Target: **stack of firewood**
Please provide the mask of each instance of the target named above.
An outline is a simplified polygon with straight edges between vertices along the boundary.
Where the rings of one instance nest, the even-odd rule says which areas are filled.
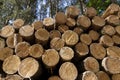
[[[33,80],[119,80],[120,78],[120,6],[116,4],[111,4],[101,16],[98,15],[96,10],[94,9],[96,8],[90,7],[86,8],[85,13],[84,15],[79,15],[80,11],[77,7],[73,6],[70,6],[67,8],[65,13],[61,12],[56,13],[55,17],[53,18],[49,18],[51,17],[46,18],[42,21],[36,21],[30,24],[25,24],[23,19],[16,19],[13,23],[12,25],[7,25],[3,27],[0,31],[0,80],[24,80],[28,79]]]

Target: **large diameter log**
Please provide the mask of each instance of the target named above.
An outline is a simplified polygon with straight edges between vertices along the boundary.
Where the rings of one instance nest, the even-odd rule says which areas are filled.
[[[93,41],[97,41],[98,40],[100,35],[97,31],[91,30],[89,31],[89,35]]]
[[[105,25],[102,29],[101,32],[102,34],[106,34],[111,36],[115,34],[116,32],[115,28],[113,26],[109,25]]]
[[[111,80],[109,76],[106,72],[102,71],[97,72],[96,74],[98,78],[98,80]]]
[[[90,45],[92,42],[92,40],[89,34],[84,33],[80,35],[80,41],[86,44],[86,45]]]
[[[58,76],[52,76],[47,79],[49,80],[60,80],[62,79]]]
[[[62,47],[59,52],[59,54],[62,59],[62,60],[66,61],[70,61],[74,56],[74,52],[72,48],[68,47]]]
[[[98,30],[104,26],[106,22],[105,23],[105,19],[103,19],[103,18],[99,16],[94,16],[96,17],[93,17],[92,21],[92,25],[95,30]]]
[[[13,27],[13,26],[8,25],[6,26],[5,26],[1,29],[0,34],[0,36],[4,37],[5,38],[6,38],[14,34],[15,30]]]
[[[13,49],[12,49],[8,47],[4,47],[6,48],[1,48],[0,51],[0,60],[4,61],[6,58],[12,55],[13,55]]]
[[[113,58],[107,57],[102,60],[102,65],[106,71],[107,71],[112,74],[116,74],[120,73],[120,60],[116,58]]]
[[[54,49],[49,49],[47,50],[46,50],[42,56],[42,60],[43,62],[46,66],[46,67],[50,68],[54,67],[58,64],[60,56],[59,58],[59,56],[58,52]]]
[[[91,7],[87,7],[85,10],[85,15],[89,17],[90,18],[92,18],[97,15],[97,10],[95,8]]]
[[[8,37],[6,41],[7,46],[11,48],[15,48],[15,47],[18,43],[23,41],[23,39],[19,34],[15,34],[13,35]]]
[[[29,52],[30,56],[34,57],[35,58],[40,58],[44,52],[44,47],[43,49],[42,45],[38,44],[35,44],[29,47]]]
[[[111,37],[107,35],[102,35],[100,38],[100,44],[104,45],[106,47],[113,46],[114,44],[114,43]]]
[[[22,58],[27,57],[29,54],[29,50],[30,44],[26,42],[19,42],[15,47],[15,54]]]
[[[75,48],[76,54],[77,52],[80,57],[82,56],[86,56],[89,52],[89,49],[87,45],[84,43],[80,42],[75,45]]]
[[[69,30],[69,27],[65,25],[60,25],[59,27],[58,25],[58,30],[62,33],[63,33],[68,30]]]
[[[2,38],[0,38],[0,49],[5,47],[5,40]]]
[[[65,24],[67,20],[67,16],[62,12],[58,12],[57,14],[56,12],[55,19],[56,24]]]
[[[91,55],[97,59],[101,59],[100,60],[104,58],[106,55],[106,50],[101,44],[97,43],[92,43],[90,46],[90,51]]]
[[[99,70],[99,64],[97,60],[95,58],[91,57],[86,57],[88,58],[85,58],[83,62],[84,62],[84,66],[85,70],[94,72],[98,72]]]
[[[120,80],[120,74],[113,74],[112,76],[112,80]]]
[[[80,10],[75,6],[70,6],[68,7],[67,8],[65,13],[67,16],[68,17],[75,18],[80,14]]]
[[[86,16],[82,15],[78,17],[77,21],[77,25],[80,26],[84,29],[86,29],[90,27],[91,23],[90,19]]]
[[[40,29],[35,32],[35,36],[37,43],[41,43],[43,45],[47,44],[48,41],[50,36],[49,32],[45,29]]]
[[[14,55],[7,57],[4,61],[2,67],[4,72],[8,74],[13,74],[17,72],[21,62],[19,57],[15,55]]]
[[[82,76],[82,80],[98,80],[98,79],[94,72],[90,71],[87,71],[83,72]]]
[[[73,46],[79,41],[79,38],[77,33],[71,30],[69,30],[65,31],[62,35],[62,39],[65,41],[66,45]]]
[[[120,25],[120,21],[118,16],[115,15],[111,15],[107,17],[106,20],[108,24],[115,26]]]
[[[108,47],[107,50],[107,54],[109,57],[116,58],[120,58],[120,48],[116,46],[110,46],[112,47]]]
[[[41,21],[36,21],[32,23],[32,28],[33,26],[35,30],[37,30],[41,28],[43,28],[43,22]]]
[[[75,32],[79,35],[83,32],[83,29],[79,27],[76,27],[72,30]]]
[[[120,45],[120,36],[117,35],[113,35],[112,38],[114,42],[116,45]]]
[[[19,29],[19,33],[24,39],[29,41],[32,40],[34,31],[34,27],[29,26],[31,25],[26,25],[24,26],[23,26]]]
[[[67,18],[66,25],[69,26],[70,29],[75,28],[73,27],[77,24],[76,23],[75,19],[69,18]]]
[[[110,15],[117,13],[120,9],[119,5],[118,5],[114,3],[113,3],[110,5],[109,6],[102,15],[103,18],[105,18],[109,16]]]
[[[50,33],[50,39],[52,39],[56,37],[57,37],[61,38],[61,34],[59,30],[51,30]]]
[[[39,65],[38,61],[37,61],[33,58],[31,57],[27,57],[29,58],[26,58],[22,60],[18,70],[19,75],[20,75],[24,78],[29,78],[35,75],[39,69],[40,66]]]
[[[61,79],[66,80],[75,80],[77,78],[78,74],[78,73],[77,69],[73,63],[69,62],[66,62],[64,63],[60,66],[59,73]]]
[[[50,30],[56,28],[54,27],[55,21],[53,18],[49,17],[48,18],[44,18],[43,23],[43,24],[47,30]]]
[[[24,24],[24,20],[20,19],[15,19],[17,20],[13,21],[13,26],[16,30],[17,29],[21,28]]]
[[[50,42],[50,46],[52,49],[59,50],[63,47],[64,47],[65,43],[63,40],[57,37],[55,38],[53,38]]]
[[[24,79],[20,76],[16,74],[12,75],[8,75],[5,79],[6,80],[22,80]]]

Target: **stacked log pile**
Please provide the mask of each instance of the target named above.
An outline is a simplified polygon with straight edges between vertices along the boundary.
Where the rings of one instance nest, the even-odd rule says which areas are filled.
[[[116,4],[112,3],[100,17],[95,9],[96,8],[90,7],[86,8],[85,13],[84,15],[79,15],[80,11],[77,7],[73,6],[71,6],[67,8],[65,13],[61,12],[56,13],[55,17],[53,18],[46,18],[42,21],[36,21],[30,24],[25,24],[23,19],[16,19],[13,23],[12,25],[7,25],[3,27],[0,31],[0,80],[55,80],[119,80],[120,78],[120,6]]]

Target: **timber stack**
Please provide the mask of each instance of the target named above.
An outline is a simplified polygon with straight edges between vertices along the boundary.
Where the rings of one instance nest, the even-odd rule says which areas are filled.
[[[29,24],[25,24],[25,21],[21,19],[16,19],[13,23],[12,25],[7,25],[0,29],[0,80],[28,80],[26,79],[35,80],[119,80],[120,78],[120,6],[116,4],[112,3],[105,11],[102,15],[98,15],[96,9],[92,7],[87,7],[84,14],[80,16],[80,9],[74,6],[69,6],[66,10],[66,12],[57,12],[54,18],[49,17],[44,19],[43,21],[34,21],[33,23]]]

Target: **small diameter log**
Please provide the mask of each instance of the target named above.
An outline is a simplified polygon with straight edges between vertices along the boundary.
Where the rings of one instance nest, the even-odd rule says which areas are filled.
[[[76,23],[75,19],[69,18],[67,18],[66,25],[69,26],[70,29],[75,28],[73,27],[77,24]]]
[[[112,80],[120,80],[120,74],[113,74],[112,76]]]
[[[75,45],[75,48],[76,54],[77,52],[80,57],[82,56],[86,56],[89,52],[89,49],[87,45],[84,43],[80,42]]]
[[[76,27],[72,30],[75,32],[79,35],[83,32],[83,29],[79,27]]]
[[[58,52],[54,49],[49,49],[47,50],[46,50],[42,56],[42,60],[45,65],[49,68],[55,67],[58,63],[59,61],[59,57],[60,59]]]
[[[62,59],[62,60],[66,61],[70,61],[74,56],[74,52],[72,48],[68,47],[62,47],[59,52],[60,56]]]
[[[111,80],[107,73],[103,71],[100,71],[96,73],[96,74],[98,78],[98,80]]]
[[[65,43],[63,40],[57,37],[55,38],[53,38],[50,42],[50,46],[52,49],[59,50],[63,47],[64,47]]]
[[[57,12],[55,16],[55,20],[56,24],[60,24],[58,25],[62,24],[65,24],[67,20],[67,16],[62,12]]]
[[[89,31],[89,35],[93,41],[94,41],[98,40],[100,35],[97,31],[91,30]]]
[[[21,28],[24,24],[24,20],[20,19],[15,19],[17,20],[13,21],[13,26],[16,30],[17,29]]]
[[[8,74],[13,74],[17,72],[21,62],[19,57],[17,55],[13,55],[8,57],[4,60],[2,67],[4,72]]]
[[[106,20],[108,24],[115,26],[120,25],[120,21],[118,16],[115,15],[111,15],[107,17]]]
[[[107,50],[107,54],[109,57],[116,58],[120,58],[120,48],[116,46],[110,46],[112,47],[108,47]]]
[[[117,35],[113,35],[112,38],[114,42],[116,45],[120,45],[120,36]]]
[[[106,22],[105,23],[105,19],[103,19],[103,18],[99,16],[94,16],[96,17],[93,17],[92,21],[92,25],[95,30],[98,30],[104,26]]]
[[[114,43],[111,37],[107,35],[102,35],[100,38],[100,44],[104,45],[106,47],[113,46]]]
[[[97,15],[97,12],[95,8],[91,7],[87,7],[85,10],[85,15],[89,17],[90,18],[92,18]]]
[[[41,21],[36,21],[32,23],[32,28],[33,26],[35,30],[37,30],[43,28],[43,22]]]
[[[6,58],[12,55],[13,55],[13,49],[12,49],[8,47],[4,47],[6,48],[1,48],[0,51],[0,60],[4,61]]]
[[[19,42],[15,47],[15,54],[22,58],[27,57],[29,54],[29,50],[30,44],[26,42]]]
[[[86,16],[82,15],[78,17],[77,21],[77,25],[80,26],[84,29],[86,29],[90,27],[91,23],[90,19]]]
[[[107,71],[112,74],[116,74],[120,73],[120,60],[116,58],[113,58],[107,57],[102,60],[102,65],[106,71]]]
[[[5,79],[6,80],[22,80],[24,79],[20,76],[16,74],[12,75],[8,75]]]
[[[40,29],[35,32],[35,36],[37,43],[41,43],[43,45],[47,44],[47,43],[49,39],[50,34],[49,33],[46,29]]]
[[[92,43],[90,46],[90,51],[91,55],[97,59],[101,59],[100,60],[104,58],[106,55],[106,50],[101,44],[97,43]]]
[[[0,49],[5,47],[5,40],[2,38],[0,38]]]
[[[37,62],[34,58],[30,57],[27,57],[29,58],[26,58],[22,60],[18,70],[19,75],[23,77],[24,78],[29,78],[35,75],[39,69],[39,65],[38,60]]]
[[[29,52],[30,56],[34,57],[35,58],[39,58],[43,55],[44,49],[42,46],[43,45],[37,44],[35,44],[29,47]]]
[[[98,80],[98,79],[94,72],[90,71],[87,71],[83,72],[82,76],[82,80]]]
[[[118,5],[114,3],[113,3],[110,5],[109,6],[102,15],[103,18],[105,18],[109,16],[110,15],[117,13],[120,9],[119,5]]]
[[[120,26],[116,26],[115,29],[118,35],[120,35]]]
[[[114,35],[116,32],[115,28],[113,26],[109,25],[105,25],[102,29],[101,32],[102,34],[106,34],[110,36]]]
[[[49,17],[48,18],[44,18],[43,23],[43,24],[47,30],[50,30],[56,28],[54,27],[55,21],[53,18]]]
[[[64,80],[75,80],[77,78],[78,74],[77,68],[76,67],[73,63],[69,62],[66,62],[62,64],[59,69],[59,74],[61,79]]]
[[[68,30],[69,30],[69,27],[65,25],[60,25],[59,27],[58,25],[58,30],[62,33],[63,33]]]
[[[34,32],[34,27],[32,27],[29,25],[24,25],[26,26],[22,26],[19,30],[19,33],[24,39],[29,41],[32,40]]]
[[[61,34],[60,31],[56,30],[51,30],[50,33],[50,39],[52,39],[56,37],[57,37],[61,38]]]
[[[89,35],[85,33],[84,33],[80,35],[80,41],[86,44],[86,45],[90,45],[92,43],[92,39],[91,39],[90,35]]]
[[[65,41],[66,45],[73,46],[79,41],[79,38],[77,33],[71,30],[69,30],[65,31],[62,35],[62,39]]]
[[[68,7],[67,8],[65,13],[67,16],[68,17],[75,18],[80,14],[80,10],[75,6],[70,6]]]
[[[14,35],[8,37],[6,41],[7,46],[11,48],[15,48],[15,47],[18,43],[23,41],[22,37],[18,34],[14,34]]]
[[[6,38],[14,34],[15,30],[13,27],[14,26],[8,25],[6,26],[5,26],[2,28],[0,32],[0,36],[4,37],[5,38]]]
[[[95,72],[95,73],[99,71],[99,64],[97,60],[95,58],[91,57],[86,57],[88,58],[84,59],[83,64],[84,62],[84,67],[86,71],[90,71]]]
[[[61,78],[57,76],[52,76],[47,79],[49,80],[61,80]]]

